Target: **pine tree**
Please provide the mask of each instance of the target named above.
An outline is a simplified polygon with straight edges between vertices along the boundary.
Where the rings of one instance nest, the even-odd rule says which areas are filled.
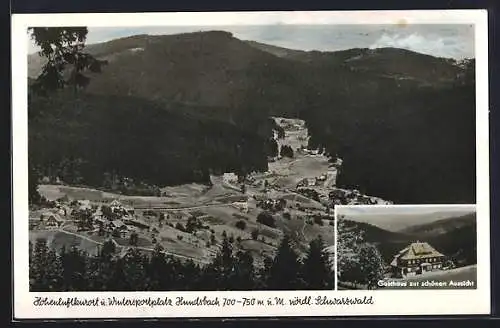
[[[93,257],[88,257],[87,261],[88,263],[87,265],[89,269],[88,279],[91,290],[101,291],[105,291],[110,289],[113,272],[115,263],[115,257],[116,247],[112,240],[107,240],[102,246],[97,255]]]
[[[249,251],[239,251],[236,256],[235,270],[235,274],[233,278],[233,286],[232,290],[253,290],[255,286],[255,280],[254,261],[252,256]]]
[[[168,290],[168,275],[167,264],[165,256],[163,247],[161,245],[157,245],[154,250],[149,262],[147,274],[149,277],[149,283],[146,289],[157,291]]]
[[[130,235],[129,240],[129,245],[133,246],[137,246],[138,244],[138,234],[136,232],[132,232]]]
[[[203,275],[203,288],[212,287],[207,289],[210,290],[229,290],[233,287],[235,263],[235,259],[233,256],[233,251],[232,246],[227,237],[227,235],[225,235],[222,242],[222,247],[214,259],[205,269]]]
[[[124,257],[124,272],[127,281],[131,290],[136,291],[144,290],[146,278],[144,265],[142,256],[138,249],[131,247],[127,251]]]
[[[125,259],[121,258],[117,258],[116,261],[113,261],[112,276],[109,282],[109,291],[129,291],[134,290],[129,281],[126,271],[126,264]]]
[[[302,276],[305,282],[307,289],[319,290],[326,289],[333,289],[334,285],[334,279],[330,261],[328,255],[324,250],[324,244],[320,235],[318,238],[311,241],[309,245],[309,249],[303,264]]]
[[[302,288],[302,282],[300,276],[301,270],[302,272],[301,264],[295,251],[292,249],[289,236],[285,234],[279,246],[277,254],[270,269],[269,279],[267,283],[267,288],[274,290],[294,290]]]
[[[63,267],[60,258],[54,250],[49,250],[47,256],[47,266],[45,269],[45,280],[47,284],[47,291],[58,291],[62,290],[63,286],[63,281],[62,277],[63,271]]]
[[[88,71],[96,73],[101,71],[101,67],[107,62],[98,60],[91,55],[84,52],[85,41],[87,36],[88,31],[86,27],[33,27],[28,29],[36,45],[41,48],[40,55],[47,59],[41,73],[36,79],[33,88],[38,94],[45,95],[67,86],[71,86],[75,92],[80,87],[85,87],[89,82],[89,78],[82,73]],[[64,73],[69,67],[71,72],[67,78]]]
[[[61,252],[61,258],[63,269],[63,277],[65,289],[71,291],[82,291],[86,290],[87,286],[87,255],[74,246],[68,253],[64,248]]]
[[[337,223],[337,274],[337,278],[341,281],[347,281],[356,282],[360,280],[359,262],[360,258],[359,259],[358,245],[362,242],[362,238],[349,228],[344,220],[339,219]]]
[[[200,268],[191,260],[187,260],[184,265],[178,261],[178,274],[180,279],[177,280],[175,284],[177,290],[185,290],[192,291],[197,290],[204,285],[201,284],[201,275]]]
[[[368,289],[375,289],[379,280],[383,279],[384,275],[384,262],[382,257],[375,245],[369,243],[365,243],[360,247],[359,251],[359,255],[360,261],[363,280],[362,282],[367,285]]]

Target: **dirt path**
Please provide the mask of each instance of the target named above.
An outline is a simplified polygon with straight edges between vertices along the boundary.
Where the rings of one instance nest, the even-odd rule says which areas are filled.
[[[189,260],[192,260],[196,262],[204,264],[208,264],[209,262],[208,260],[204,260],[197,258],[192,257],[166,251],[163,251],[164,254],[172,256]],[[86,236],[75,233],[61,229],[57,229],[56,231],[75,236],[80,238],[94,243],[99,245],[103,245],[105,243],[99,242],[97,241],[87,237]],[[126,247],[134,247],[132,246],[126,246],[118,244],[114,239],[111,239],[111,240],[117,249],[123,249]],[[154,251],[154,249],[150,248],[136,246],[135,248],[146,251]]]

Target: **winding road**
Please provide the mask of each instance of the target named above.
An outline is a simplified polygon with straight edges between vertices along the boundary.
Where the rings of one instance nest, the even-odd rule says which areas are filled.
[[[208,264],[209,262],[208,260],[204,260],[197,258],[188,256],[167,251],[164,250],[163,253],[166,255],[168,255],[189,260],[192,260],[199,263],[204,264]],[[103,245],[104,243],[103,242],[99,242],[90,238],[86,236],[71,232],[61,228],[56,230],[56,231],[77,237],[94,243],[99,245]],[[126,246],[118,244],[112,237],[111,240],[115,246],[117,248],[124,249],[122,248],[129,247],[134,247],[141,250],[148,251],[154,251],[154,249],[150,248],[135,246]]]

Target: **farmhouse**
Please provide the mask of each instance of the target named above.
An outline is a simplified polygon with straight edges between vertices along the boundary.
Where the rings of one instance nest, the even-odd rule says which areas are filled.
[[[92,207],[89,200],[79,200],[78,203],[78,208],[80,211],[91,210],[92,208]]]
[[[222,177],[224,183],[231,184],[237,183],[238,181],[238,176],[234,173],[224,173]]]
[[[40,217],[40,221],[44,222],[45,226],[48,227],[53,227],[53,228],[61,226],[61,225],[64,221],[58,214],[49,212],[44,212],[46,213],[42,213]]]
[[[401,277],[413,276],[416,275],[431,271],[442,270],[444,260],[446,256],[439,252],[426,242],[420,242],[418,241],[405,248],[395,255],[390,265],[393,272],[396,276]]]
[[[108,227],[108,228],[112,230],[114,229],[125,230],[129,229],[128,228],[127,225],[120,220],[116,220],[109,222]]]
[[[61,216],[68,216],[70,215],[72,210],[71,209],[69,206],[65,205],[58,205],[57,208],[57,214],[59,214]]]
[[[244,202],[234,202],[231,204],[242,212],[244,213],[248,213],[249,209],[248,206],[248,202],[246,201],[242,201]]]

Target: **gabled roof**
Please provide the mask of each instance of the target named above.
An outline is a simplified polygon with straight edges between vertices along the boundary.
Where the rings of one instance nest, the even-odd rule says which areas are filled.
[[[404,260],[417,259],[427,258],[432,257],[440,257],[445,256],[432,247],[429,243],[425,242],[415,242],[410,245],[406,248],[399,252],[397,256]]]
[[[118,227],[125,225],[121,220],[115,220],[111,222],[112,224]]]
[[[111,206],[122,206],[122,205],[119,201],[115,199],[116,200],[114,200],[108,205]]]
[[[46,218],[48,219],[53,218],[57,221],[63,221],[63,219],[56,213],[49,212],[45,212],[41,214],[41,218]]]

